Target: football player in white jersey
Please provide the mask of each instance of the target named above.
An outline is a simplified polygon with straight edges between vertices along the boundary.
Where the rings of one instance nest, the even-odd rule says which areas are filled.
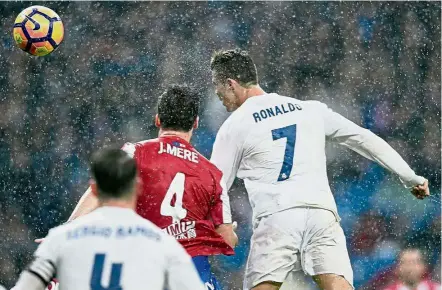
[[[223,173],[229,189],[236,177],[243,179],[253,211],[254,231],[244,281],[244,289],[279,289],[290,273],[302,270],[313,278],[322,289],[353,289],[353,275],[347,251],[345,239],[334,199],[328,183],[326,169],[325,140],[335,141],[378,163],[398,176],[417,198],[422,199],[429,195],[428,181],[414,172],[395,150],[379,137],[329,109],[325,104],[317,101],[303,101],[264,91],[258,84],[257,71],[253,61],[247,52],[238,49],[216,52],[211,60],[212,80],[219,98],[229,112],[233,112],[220,128],[214,144],[211,160]]]
[[[105,149],[93,155],[91,168],[94,180],[91,186],[93,192],[98,198],[100,207],[96,210],[69,223],[52,229],[36,251],[34,260],[21,275],[13,290],[43,290],[56,275],[60,290],[131,290],[142,289],[163,290],[165,285],[171,290],[176,289],[205,290],[193,263],[190,257],[174,238],[165,233],[151,222],[137,215],[134,210],[136,204],[138,180],[135,160],[119,149]]]

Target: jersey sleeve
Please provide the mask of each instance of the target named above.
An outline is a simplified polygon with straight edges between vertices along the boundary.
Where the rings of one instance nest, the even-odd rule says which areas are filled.
[[[214,193],[213,204],[210,214],[215,226],[222,224],[228,224],[232,223],[232,218],[229,197],[227,191],[225,182],[220,171],[219,174],[215,174],[214,178],[215,182],[215,189]]]
[[[213,149],[210,161],[222,171],[224,178],[226,186],[226,190],[228,191],[232,185],[235,179],[240,163],[242,156],[243,148],[243,143],[240,132],[237,131],[239,126],[243,125],[237,123],[238,127],[234,128],[230,124],[229,119],[222,126],[217,134],[213,147]]]
[[[173,290],[206,290],[193,263],[191,258],[178,242],[172,237],[168,237],[165,241],[164,245],[166,248],[166,253],[168,253],[167,274],[166,276],[167,278],[168,289]]]
[[[46,289],[46,285],[42,284],[42,282],[38,277],[31,273],[27,271],[23,271],[20,276],[16,284],[11,290],[44,290]]]
[[[419,184],[423,184],[425,180],[424,178],[415,174],[415,173],[397,152],[385,141],[370,131],[357,125],[344,117],[328,108],[320,102],[324,121],[325,133],[328,138],[340,144],[349,148],[363,156],[371,160],[376,162],[388,170],[398,175],[402,182],[407,187],[412,187]]]

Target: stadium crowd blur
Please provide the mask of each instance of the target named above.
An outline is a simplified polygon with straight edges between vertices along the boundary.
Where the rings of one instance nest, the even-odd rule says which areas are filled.
[[[434,198],[419,202],[386,170],[348,150],[332,144],[328,149],[329,177],[342,219],[353,267],[356,289],[379,289],[395,281],[394,268],[398,253],[408,246],[422,249],[428,267],[425,276],[440,282],[440,165],[441,139],[440,122],[441,100],[440,73],[440,2],[354,2],[340,3],[266,2],[210,2],[124,2],[99,2],[41,3],[57,11],[65,23],[65,41],[55,53],[42,58],[31,57],[14,46],[11,30],[16,15],[32,2],[10,2],[2,4],[1,14],[0,95],[0,284],[10,287],[36,247],[32,239],[44,236],[50,228],[64,222],[87,186],[89,174],[87,165],[91,152],[103,146],[156,137],[157,131],[153,124],[156,99],[167,84],[185,82],[198,88],[204,98],[200,115],[200,127],[196,132],[192,143],[209,158],[215,134],[222,122],[228,115],[214,94],[209,67],[210,56],[215,49],[234,47],[247,48],[255,59],[263,89],[298,98],[323,101],[331,108],[386,139],[419,174],[429,179]],[[218,257],[214,261],[216,271],[226,289],[240,289],[251,230],[250,209],[242,183],[236,182],[230,194],[234,218],[239,224],[240,244],[234,257]]]

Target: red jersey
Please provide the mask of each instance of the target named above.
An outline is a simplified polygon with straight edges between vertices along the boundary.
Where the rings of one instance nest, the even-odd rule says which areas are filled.
[[[132,156],[136,161],[143,184],[142,194],[138,198],[136,210],[138,214],[152,222],[177,239],[192,257],[221,254],[232,255],[234,251],[214,229],[218,225],[232,222],[229,199],[224,184],[221,171],[200,154],[194,147],[181,138],[173,136],[166,136],[155,139],[134,143],[126,143],[122,149]]]

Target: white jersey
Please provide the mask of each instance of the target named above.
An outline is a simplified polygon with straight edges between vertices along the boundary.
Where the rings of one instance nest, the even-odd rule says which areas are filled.
[[[308,206],[321,208],[333,211],[337,217],[336,203],[329,186],[326,169],[325,143],[327,138],[333,140],[378,163],[389,170],[397,174],[406,186],[412,186],[424,183],[424,178],[416,175],[399,154],[384,141],[368,130],[362,128],[340,115],[327,108],[326,104],[316,101],[302,101],[272,93],[249,98],[234,112],[229,117],[220,128],[214,144],[211,160],[224,174],[229,189],[236,176],[244,181],[255,218],[298,206]]]
[[[55,275],[60,284],[59,290],[96,290],[100,289],[131,290],[143,289],[158,290],[163,290],[166,284],[170,290],[189,289],[205,290],[190,257],[174,238],[161,231],[157,226],[137,215],[133,210],[115,207],[101,207],[89,214],[81,217],[67,224],[52,229],[35,253],[36,258],[26,270],[43,281],[39,286],[46,285]],[[33,288],[22,278],[14,289],[44,289],[42,288]]]

